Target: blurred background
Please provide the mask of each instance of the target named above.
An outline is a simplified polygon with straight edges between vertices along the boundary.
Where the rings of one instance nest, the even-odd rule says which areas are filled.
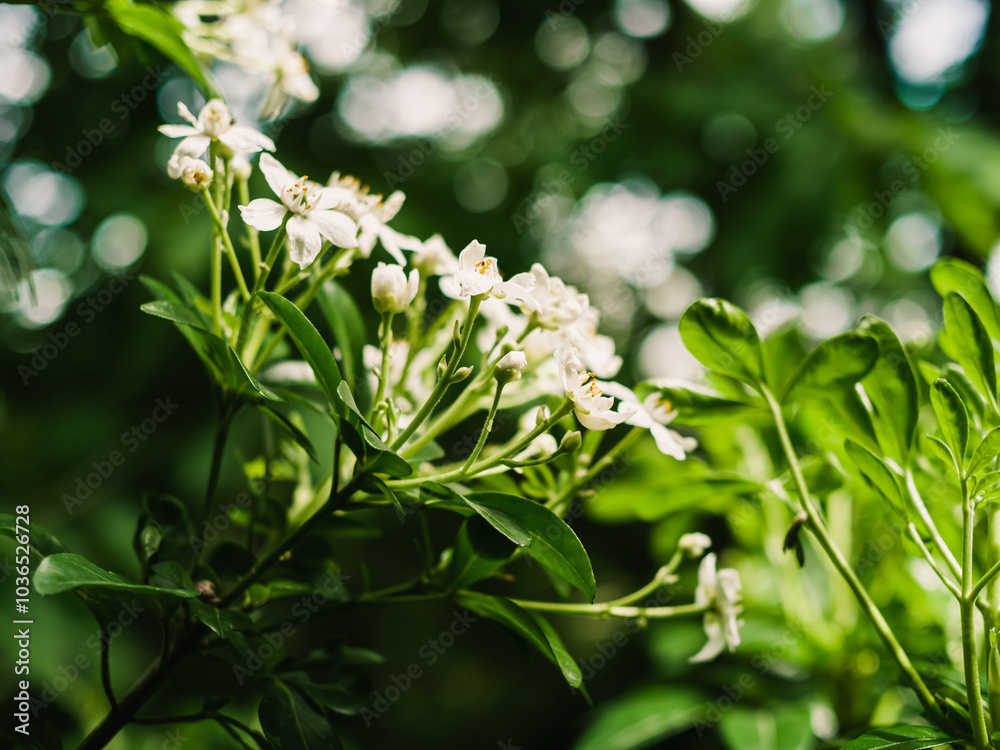
[[[455,251],[478,238],[512,275],[537,260],[589,293],[624,358],[623,383],[651,377],[699,377],[699,367],[681,346],[676,324],[686,305],[699,295],[724,296],[748,308],[762,333],[779,332],[800,348],[850,328],[865,313],[878,314],[916,346],[932,340],[940,305],[925,272],[939,255],[959,255],[980,266],[1000,286],[1000,160],[997,25],[989,0],[597,0],[285,1],[321,96],[268,123],[257,120],[268,86],[239,68],[221,64],[213,71],[239,122],[271,134],[287,167],[323,180],[334,170],[356,175],[376,193],[407,192],[394,228],[423,237],[439,231]],[[139,498],[146,489],[197,498],[203,492],[214,426],[211,396],[201,366],[173,328],[137,310],[149,298],[135,276],[180,273],[206,289],[208,215],[164,173],[173,145],[155,126],[177,120],[177,102],[203,103],[190,80],[154,52],[97,46],[78,16],[0,4],[0,187],[35,261],[33,291],[0,299],[0,489],[6,505],[30,503],[33,517],[71,548],[114,570],[137,573],[132,544]],[[345,722],[344,739],[352,747],[436,746],[461,748],[804,747],[915,710],[890,668],[880,671],[880,646],[814,554],[801,572],[772,538],[784,514],[743,487],[698,484],[707,467],[757,443],[765,477],[768,450],[750,424],[704,434],[700,454],[683,465],[666,462],[643,446],[629,456],[630,470],[607,485],[574,526],[593,558],[601,601],[640,587],[670,555],[681,532],[710,533],[726,564],[742,570],[747,598],[743,648],[697,669],[685,661],[703,643],[700,622],[656,624],[638,633],[616,621],[558,622],[571,650],[584,663],[594,707],[568,691],[557,674],[497,630],[474,627],[371,727]],[[374,691],[385,689],[454,618],[447,606],[415,605],[387,619],[362,610],[334,624],[387,657],[370,671]],[[898,544],[871,561],[926,584],[926,600],[896,602],[892,576],[873,583],[875,596],[905,625],[903,639],[950,665],[957,628],[922,567],[891,564]],[[53,676],[77,654],[90,620],[75,598],[35,599],[37,674]],[[94,666],[69,682],[48,714],[72,739],[107,709]],[[86,497],[78,483],[137,425],[143,437],[123,467]],[[116,682],[123,691],[152,656],[137,633],[116,642]],[[126,734],[116,747],[161,747],[163,732],[143,727]],[[349,539],[337,551],[348,573],[372,542]],[[178,404],[176,416],[145,430],[158,398]],[[199,747],[229,747],[218,730],[191,727]],[[405,539],[387,569],[411,570],[416,560]],[[352,291],[366,314],[367,272],[360,263]],[[221,492],[239,492],[238,460],[228,461]],[[547,596],[544,579],[525,569],[526,587],[537,597]],[[403,532],[390,517],[382,544]],[[861,538],[854,557],[874,556]],[[694,587],[686,570],[683,597]]]

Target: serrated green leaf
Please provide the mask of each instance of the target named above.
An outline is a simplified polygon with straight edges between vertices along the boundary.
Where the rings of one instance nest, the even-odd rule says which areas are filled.
[[[685,345],[692,355],[707,367],[716,372],[733,377],[755,388],[765,380],[763,350],[758,333],[746,313],[734,305],[722,299],[700,299],[692,303],[683,314],[679,323],[679,331]]]
[[[946,442],[956,459],[957,469],[961,474],[965,464],[965,455],[968,443],[969,427],[967,410],[956,390],[944,378],[940,378],[932,384],[930,392],[931,402]]]

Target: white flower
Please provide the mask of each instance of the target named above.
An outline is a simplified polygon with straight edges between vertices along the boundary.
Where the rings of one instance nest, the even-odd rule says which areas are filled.
[[[697,448],[697,442],[694,438],[682,436],[666,427],[676,415],[677,411],[671,411],[669,402],[661,399],[654,393],[640,403],[638,396],[631,390],[617,383],[611,382],[604,388],[608,393],[635,407],[635,413],[625,420],[628,424],[649,429],[660,452],[679,460],[685,459],[687,453]]]
[[[343,189],[323,187],[288,170],[269,154],[262,154],[259,166],[273,192],[281,198],[281,203],[268,199],[255,199],[246,206],[239,206],[244,222],[262,232],[278,228],[289,212],[293,214],[286,224],[291,258],[302,268],[308,266],[321,251],[323,237],[338,247],[351,248],[357,245],[357,225],[344,211],[344,207],[350,204],[351,194]]]
[[[613,384],[599,383],[593,372],[585,371],[576,351],[572,346],[562,346],[556,353],[563,388],[573,403],[576,417],[585,428],[592,430],[607,430],[628,420],[636,412],[636,405],[620,402],[617,412],[613,409],[614,399],[604,395],[602,388]]]
[[[403,311],[413,300],[417,292],[419,280],[419,272],[411,269],[408,279],[403,268],[397,265],[387,265],[380,261],[372,273],[371,286],[371,291],[375,308],[378,313],[398,313]]]
[[[535,284],[531,292],[533,299],[537,302],[540,309],[536,313],[537,320],[545,327],[558,328],[579,319],[589,309],[589,300],[586,294],[580,294],[575,287],[566,285],[560,278],[551,276],[541,263],[534,263],[531,268],[531,273],[535,278]]]
[[[420,244],[413,254],[412,263],[417,268],[426,276],[435,275],[454,274],[458,269],[458,261],[440,234],[435,234]]]
[[[315,101],[319,95],[319,90],[309,74],[309,66],[302,54],[295,50],[294,42],[283,33],[271,42],[273,53],[268,64],[270,74],[274,80],[264,105],[262,115],[266,119],[272,119],[281,115],[285,108],[289,99],[293,97],[306,102]]]
[[[380,240],[382,245],[398,264],[405,266],[407,261],[401,250],[415,251],[423,245],[418,238],[400,233],[386,225],[399,211],[405,200],[405,193],[397,190],[384,200],[380,194],[369,194],[369,187],[361,185],[358,179],[352,176],[341,175],[339,171],[332,173],[327,186],[348,190],[353,196],[353,201],[343,209],[359,225],[358,246],[361,256],[366,258],[370,256],[376,242]]]
[[[681,536],[678,542],[678,550],[684,555],[690,558],[697,558],[702,556],[712,545],[712,539],[705,534],[701,533],[688,533]]]
[[[180,176],[182,181],[185,186],[193,191],[199,192],[205,189],[211,184],[213,177],[213,172],[207,163],[200,159],[185,157],[182,164]]]
[[[459,255],[457,272],[449,276],[442,277],[440,281],[441,291],[450,298],[459,299],[487,294],[499,299],[508,300],[513,304],[518,300],[522,301],[532,309],[539,309],[539,305],[530,294],[536,279],[529,273],[517,274],[507,281],[503,280],[498,270],[496,258],[485,255],[486,246],[474,240]]]
[[[522,371],[526,368],[527,364],[526,358],[523,352],[517,351],[511,351],[502,357],[494,367],[493,376],[499,383],[504,384],[521,378]]]
[[[242,154],[235,154],[230,161],[230,170],[237,179],[242,180],[248,180],[252,172],[252,168],[250,163],[246,156]]]
[[[740,629],[742,622],[737,618],[743,608],[740,606],[742,587],[738,571],[731,569],[716,570],[716,557],[713,552],[703,558],[699,568],[699,581],[695,594],[695,604],[712,606],[704,615],[704,628],[709,640],[701,650],[688,660],[693,663],[709,661],[717,656],[727,647],[732,651],[740,644]]]
[[[182,102],[178,102],[178,112],[191,125],[161,125],[158,130],[169,137],[184,139],[178,144],[167,168],[171,177],[178,177],[170,171],[179,166],[178,162],[181,156],[197,156],[205,152],[213,140],[219,142],[233,153],[245,155],[263,150],[273,151],[275,147],[273,141],[268,137],[249,127],[235,126],[228,106],[220,99],[212,99],[201,109],[197,120]]]

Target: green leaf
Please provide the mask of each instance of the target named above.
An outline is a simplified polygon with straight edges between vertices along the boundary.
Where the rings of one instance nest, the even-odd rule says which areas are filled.
[[[558,516],[546,507],[536,502],[515,495],[493,492],[479,492],[465,496],[465,501],[492,524],[490,519],[502,516],[511,519],[528,534],[530,542],[524,551],[543,566],[564,579],[582,592],[591,603],[595,600],[596,584],[590,560],[581,542],[571,528]]]
[[[993,346],[988,334],[980,318],[964,298],[955,293],[950,293],[945,297],[944,307],[945,334],[954,352],[955,358],[969,377],[990,403],[996,403],[997,385]]]
[[[857,738],[842,745],[841,750],[921,750],[938,747],[951,743],[962,744],[963,740],[929,727],[911,726],[900,726],[872,730]]]
[[[873,337],[878,345],[879,355],[872,370],[863,378],[862,383],[873,406],[875,415],[874,426],[880,443],[886,451],[905,464],[915,436],[919,409],[919,397],[916,379],[911,364],[903,347],[895,333],[887,323],[867,315],[858,326],[858,332]]]
[[[758,333],[746,313],[734,305],[722,299],[699,299],[690,305],[684,313],[679,323],[679,331],[686,347],[702,364],[716,372],[733,377],[756,388],[765,381],[763,351]]]
[[[343,747],[326,718],[317,710],[296,690],[290,688],[284,683],[275,679],[265,691],[258,710],[258,715],[262,729],[267,739],[274,747],[283,750],[328,750]]]
[[[93,590],[145,595],[157,598],[193,598],[198,596],[197,591],[178,589],[169,589],[137,584],[124,577],[104,570],[79,555],[71,553],[58,553],[46,557],[37,568],[33,579],[35,590],[43,596],[52,595],[71,590]]]
[[[181,303],[164,300],[157,301],[141,304],[141,310],[149,314],[166,319],[178,324],[205,330],[201,318]]]
[[[905,504],[895,477],[892,472],[881,459],[860,445],[848,439],[845,445],[847,453],[858,467],[866,481],[886,498],[895,511],[904,517],[906,517]]]
[[[679,383],[675,385],[662,385],[637,389],[637,392],[647,391],[659,394],[660,398],[669,402],[668,411],[677,411],[677,416],[673,419],[673,424],[682,426],[699,427],[737,419],[744,420],[756,413],[760,414],[765,413],[761,407],[725,398],[720,394],[697,385]]]
[[[43,558],[49,555],[68,552],[67,548],[52,534],[37,524],[28,523],[27,527],[29,532],[30,542],[29,548],[39,557]],[[13,514],[0,511],[0,535],[16,540],[18,529],[24,530],[24,524],[16,525],[17,517]]]
[[[170,13],[155,6],[146,4],[136,5],[129,0],[105,0],[104,9],[122,31],[151,45],[167,57],[188,74],[209,98],[217,95],[217,88],[211,81],[194,55],[183,39],[184,25]]]
[[[968,474],[973,474],[988,466],[1000,453],[1000,428],[995,428],[985,435],[973,455],[967,468]]]
[[[465,521],[459,530],[454,546],[454,553],[449,564],[448,575],[448,590],[456,590],[470,587],[477,581],[489,576],[504,565],[516,548],[515,544],[494,529],[481,516],[473,516]]]
[[[851,387],[871,371],[879,355],[878,342],[870,336],[852,332],[840,335],[823,342],[807,355],[787,386],[781,400],[806,392],[812,395],[826,395],[832,390],[843,390]]]
[[[190,602],[191,612],[193,617],[207,626],[221,638],[228,639],[234,631],[247,630],[253,628],[253,623],[245,613],[229,609],[222,609],[196,600]]]
[[[932,435],[926,435],[925,437],[931,448],[945,465],[955,469],[957,462],[951,448],[942,440]]]
[[[583,679],[579,664],[568,651],[558,633],[548,620],[537,612],[527,612],[546,638],[558,665],[567,681],[573,688],[581,688],[583,684]]]
[[[567,674],[554,653],[547,637],[529,613],[508,599],[469,591],[460,591],[453,598],[456,604],[499,623],[525,640],[533,646],[562,671],[567,682],[573,687],[575,681],[580,684],[579,669]]]
[[[950,257],[941,259],[934,264],[930,271],[930,279],[936,291],[944,298],[950,293],[956,293],[962,296],[976,312],[993,339],[1000,339],[1000,313],[980,270],[965,261]]]
[[[521,547],[527,547],[531,542],[531,537],[527,530],[514,518],[504,511],[495,509],[489,505],[483,505],[474,501],[445,485],[433,482],[426,482],[421,488],[421,493],[436,495],[455,502],[459,506],[470,507],[498,531],[517,545]]]
[[[335,339],[339,344],[344,379],[351,383],[358,384],[365,382],[358,377],[363,373],[362,355],[364,346],[368,340],[363,316],[350,293],[336,282],[331,280],[325,283],[317,298],[324,316],[333,333]]]
[[[281,412],[270,403],[259,402],[255,404],[261,411],[275,422],[301,447],[305,450],[310,459],[318,463],[319,459],[314,447],[309,439],[305,434],[288,416]]]
[[[957,470],[961,473],[965,463],[965,455],[968,443],[969,433],[969,426],[967,410],[957,392],[944,378],[940,378],[932,384],[930,392],[931,402],[946,442],[955,457]]]
[[[231,359],[236,366],[245,376],[247,380],[257,393],[266,399],[275,402],[282,402],[286,400],[270,388],[260,383],[244,364],[234,349],[230,346],[228,350]]]
[[[328,397],[332,406],[337,404],[336,394],[342,379],[339,369],[331,350],[313,324],[292,302],[273,292],[261,292],[260,297],[287,331],[298,349],[314,371],[317,381]]]
[[[598,718],[587,727],[573,746],[571,750],[631,750],[652,746],[673,736],[693,725],[705,710],[703,696],[696,690],[686,687],[677,687],[666,685],[656,685],[637,690],[605,706],[598,714]]]
[[[737,706],[722,714],[719,720],[719,731],[728,747],[734,750],[795,750],[811,746],[812,735],[809,706],[804,704],[772,704],[765,708]]]

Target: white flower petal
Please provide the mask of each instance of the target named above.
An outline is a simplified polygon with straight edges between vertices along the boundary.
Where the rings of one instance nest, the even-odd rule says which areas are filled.
[[[165,124],[158,127],[159,132],[171,138],[187,137],[200,135],[200,131],[189,125]]]
[[[243,154],[255,153],[262,150],[273,151],[275,147],[271,139],[255,130],[247,127],[234,127],[219,136],[219,140],[234,151]]]
[[[198,122],[197,118],[193,115],[183,102],[178,101],[178,111],[181,117],[186,120],[192,125],[196,126]]]
[[[312,263],[322,248],[322,241],[319,229],[314,222],[299,215],[293,215],[286,224],[288,236],[290,258],[303,269]]]
[[[281,203],[268,199],[254,199],[246,206],[240,205],[239,209],[244,222],[260,231],[269,231],[279,227],[288,209]]]
[[[461,252],[459,258],[459,266],[462,271],[474,271],[476,266],[485,256],[486,246],[476,240],[472,240]]]
[[[305,218],[316,227],[323,236],[336,246],[344,248],[357,247],[357,225],[343,213],[333,210],[326,210],[312,209]]]
[[[267,153],[263,153],[260,158],[259,165],[271,190],[280,198],[285,187],[294,183],[298,180],[298,176],[288,170],[275,158]]]

